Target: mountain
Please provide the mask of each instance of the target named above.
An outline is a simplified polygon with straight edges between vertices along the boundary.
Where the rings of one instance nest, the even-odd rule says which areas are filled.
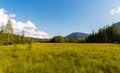
[[[120,31],[120,22],[119,22],[117,24],[116,22],[116,26],[118,27],[119,33]]]
[[[69,39],[76,38],[84,38],[89,35],[85,33],[75,32],[73,33],[72,33],[66,36],[65,38]]]

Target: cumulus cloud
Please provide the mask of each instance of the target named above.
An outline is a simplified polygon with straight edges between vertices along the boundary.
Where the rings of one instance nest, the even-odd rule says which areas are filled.
[[[35,24],[31,21],[29,20],[25,22],[20,21],[16,21],[14,18],[17,16],[14,14],[7,14],[7,11],[4,9],[0,9],[0,28],[2,26],[6,26],[7,21],[10,19],[11,19],[13,28],[14,29],[14,33],[17,34],[21,34],[23,30],[25,32],[25,36],[27,37],[31,37],[44,39],[49,38],[49,35],[43,31],[36,31],[37,28],[36,28]]]
[[[10,14],[9,17],[12,18],[16,16],[15,14]]]
[[[114,15],[115,14],[120,14],[120,6],[116,8],[115,8],[110,11],[110,14]]]
[[[7,10],[1,9],[0,10],[0,22],[4,24],[6,24],[9,18],[9,17],[6,13],[5,15],[6,11]],[[1,24],[0,23],[0,25],[1,25]]]

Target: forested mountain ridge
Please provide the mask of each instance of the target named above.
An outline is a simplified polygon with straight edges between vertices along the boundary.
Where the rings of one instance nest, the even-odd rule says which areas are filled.
[[[116,25],[120,33],[120,22],[117,22]]]
[[[65,38],[70,39],[76,38],[77,39],[84,38],[88,36],[88,34],[79,32],[75,32],[70,34],[66,36],[65,37]]]

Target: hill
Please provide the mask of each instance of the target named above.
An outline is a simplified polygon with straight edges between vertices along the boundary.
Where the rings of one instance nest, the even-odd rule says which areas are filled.
[[[73,33],[72,33],[66,36],[65,38],[71,39],[74,38],[86,38],[84,37],[88,36],[88,34],[79,32],[75,32]]]
[[[117,23],[116,24],[116,25],[120,33],[120,22],[119,22]]]

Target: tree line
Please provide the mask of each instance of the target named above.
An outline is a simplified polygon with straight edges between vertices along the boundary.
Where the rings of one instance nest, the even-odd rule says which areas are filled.
[[[20,44],[33,43],[37,43],[35,42],[40,43],[120,43],[120,32],[119,32],[117,27],[116,24],[114,24],[110,26],[106,26],[98,30],[98,32],[91,31],[93,32],[87,36],[88,37],[82,39],[78,38],[74,38],[70,39],[65,38],[62,36],[56,36],[50,39],[41,39],[37,38],[25,37],[25,32],[23,31],[22,30],[21,35],[15,34],[14,33],[11,20],[7,20],[9,21],[7,22],[6,26],[2,26],[0,32],[0,45],[7,45]]]
[[[54,43],[85,43],[85,39],[76,38],[68,39],[62,36],[56,36],[54,37],[47,42]]]
[[[86,37],[85,41],[86,39],[86,43],[120,43],[120,32],[119,32],[117,27],[116,24],[112,24],[114,25],[104,27],[98,30],[98,31],[96,34],[94,31],[87,37]]]
[[[11,20],[7,20],[9,21],[7,23],[5,27],[3,24],[2,24],[0,32],[0,45],[7,45],[18,44],[22,44],[26,43],[26,40],[24,35],[24,31],[23,30],[22,35],[15,35],[13,29]]]
[[[52,38],[49,42],[58,43],[120,43],[120,32],[119,32],[117,27],[116,24],[114,24],[110,26],[106,26],[104,27],[99,29],[98,32],[91,31],[93,32],[86,37],[85,38],[85,39],[74,38],[72,39],[67,39],[61,36],[56,36]]]
[[[46,40],[43,41],[43,40],[36,38],[29,37],[25,37],[25,33],[26,32],[22,31],[20,36],[20,34],[14,34],[14,33],[11,20],[8,20],[6,26],[5,26],[2,24],[1,23],[2,27],[1,25],[0,36],[0,45],[8,45],[19,44],[23,44],[35,42],[45,42]]]

